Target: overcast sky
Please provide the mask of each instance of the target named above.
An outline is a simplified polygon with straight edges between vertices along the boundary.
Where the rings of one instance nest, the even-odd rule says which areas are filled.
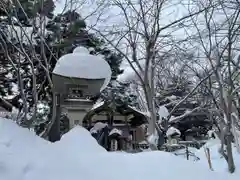
[[[96,25],[96,21],[98,14],[94,14],[87,18],[86,21],[88,26],[95,25],[99,30],[103,30],[103,31],[109,28],[112,28],[112,26],[120,25],[123,23],[123,19],[121,19],[121,15],[119,15],[120,11],[118,8],[114,7],[107,7],[109,8],[105,8],[102,17],[100,22],[99,20],[97,24]],[[161,24],[164,26],[164,24],[167,24],[188,14],[188,12],[185,5],[176,3],[180,0],[172,0],[172,3],[168,5],[165,9],[162,14]],[[98,6],[95,2],[97,2],[97,0],[85,0],[84,5],[81,6],[78,10],[78,11],[83,17],[87,17],[90,14],[95,11]],[[125,79],[127,77],[134,76],[133,70],[130,68],[128,63],[124,61],[122,64],[122,68],[124,69],[124,75],[121,76],[121,79]],[[61,12],[64,6],[66,0],[59,0],[58,4],[57,2],[55,12],[57,13]],[[178,31],[173,33],[180,37],[184,35],[184,31]]]

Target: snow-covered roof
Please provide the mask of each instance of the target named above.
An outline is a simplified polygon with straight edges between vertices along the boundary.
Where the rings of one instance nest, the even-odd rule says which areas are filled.
[[[53,73],[59,75],[67,77],[77,78],[92,79],[105,79],[104,83],[101,89],[102,90],[106,88],[111,79],[111,69],[108,63],[103,59],[98,56],[96,56],[89,54],[87,49],[82,47],[77,47],[74,51],[73,53],[67,54],[61,57],[56,64],[55,69],[54,67]]]
[[[93,106],[91,110],[94,110],[102,106],[102,104],[103,106],[105,102],[100,100],[98,100]]]
[[[129,119],[132,123],[133,121],[137,123],[138,121],[141,124],[149,122],[147,121],[147,117],[150,117],[149,113],[145,112],[142,112],[138,110],[134,107],[130,106],[127,106],[125,110],[128,112],[125,114],[125,111],[122,115],[122,112],[118,111],[120,112],[116,111],[121,115],[125,116],[125,115],[133,115],[134,118],[133,112],[134,114],[134,112],[143,116],[143,118],[138,119],[134,119],[132,122],[131,118]],[[98,100],[94,105],[90,111],[88,112],[84,118],[84,120],[87,120],[97,113],[102,112],[100,111],[105,111],[109,104],[104,101],[100,100]]]
[[[147,117],[150,117],[151,116],[149,111],[145,112],[139,110],[132,106],[127,105],[129,106],[128,107],[136,112],[138,112],[138,113],[143,115]]]
[[[105,123],[98,122],[94,125],[95,126],[90,129],[90,133],[96,133],[106,127],[108,125]]]
[[[148,112],[144,112],[139,110],[132,106],[129,105],[126,107],[136,112],[145,116],[146,117],[150,117],[150,113]],[[93,106],[91,110],[92,111],[104,105],[105,103],[105,101],[99,100],[93,105]]]

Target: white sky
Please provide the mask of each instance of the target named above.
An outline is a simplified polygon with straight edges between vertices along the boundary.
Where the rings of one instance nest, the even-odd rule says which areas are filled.
[[[123,25],[124,21],[124,20],[121,14],[120,16],[120,11],[117,7],[109,6],[105,7],[102,11],[101,9],[102,14],[101,18],[97,20],[98,15],[99,13],[99,9],[97,13],[93,14],[98,6],[97,3],[98,3],[102,0],[80,0],[80,3],[84,1],[84,5],[78,8],[78,12],[84,17],[88,17],[90,13],[92,15],[86,19],[86,22],[88,26],[93,26],[102,32],[108,31],[108,30],[113,28],[114,27],[118,27],[116,28],[120,29],[125,26]],[[170,1],[169,5],[165,6],[165,8],[162,14],[161,25],[163,26],[169,23],[186,15],[188,15],[188,10],[186,4],[187,4],[192,0],[170,0]],[[135,74],[129,65],[125,60],[122,64],[122,68],[124,69],[124,75],[120,75],[120,79],[124,79],[127,77],[131,78],[129,77],[135,76]],[[180,38],[185,37],[187,36],[186,31],[191,34],[196,32],[197,31],[190,28],[185,30],[180,28],[176,31],[170,33],[176,37],[174,38]],[[55,12],[57,13],[61,12],[63,7],[66,0],[58,0],[58,3],[56,3],[56,7]],[[165,34],[169,33],[169,29],[168,30],[168,31],[162,33]],[[183,2],[179,4],[179,1]]]
[[[110,6],[112,7],[105,7],[104,11],[101,17],[101,21],[98,21],[97,26],[96,24],[97,14],[91,15],[91,17],[87,18],[86,21],[88,26],[96,25],[95,27],[102,30],[103,32],[107,29],[111,28],[114,26],[121,26],[122,23],[123,25],[123,19],[121,19],[120,10],[116,7]],[[167,24],[185,15],[187,15],[187,11],[182,4],[177,4],[179,0],[172,0],[172,2],[167,6],[163,12],[163,14],[161,24]],[[84,17],[88,16],[90,14],[95,11],[96,7],[98,7],[96,3],[99,0],[85,0],[83,6],[82,6],[78,9],[80,14]],[[130,76],[134,76],[134,72],[133,71],[127,62],[124,61],[122,64],[122,68],[124,69],[124,75],[122,75],[121,79]],[[65,2],[65,0],[59,0],[57,4],[56,2],[56,7],[55,12],[57,13],[61,12],[64,6]],[[185,33],[183,31],[181,32],[178,31],[177,34]]]

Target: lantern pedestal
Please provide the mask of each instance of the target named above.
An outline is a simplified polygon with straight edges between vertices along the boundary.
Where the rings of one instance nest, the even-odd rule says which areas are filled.
[[[77,125],[83,125],[83,120],[88,111],[91,109],[94,103],[93,101],[85,99],[65,99],[64,102],[61,107],[65,109],[67,112],[69,120],[69,127],[70,129]]]

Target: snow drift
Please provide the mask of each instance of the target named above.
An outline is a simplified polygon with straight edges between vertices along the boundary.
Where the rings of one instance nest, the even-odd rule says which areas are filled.
[[[135,180],[157,180],[161,179],[172,180],[178,179],[189,180],[203,180],[216,179],[220,180],[233,179],[233,177],[225,173],[215,173],[210,171],[207,167],[203,167],[199,164],[194,163],[175,156],[169,153],[159,152],[147,152],[134,154],[122,153],[109,153],[99,146],[95,140],[91,137],[90,133],[80,127],[75,128],[64,136],[61,141],[53,144],[47,142],[36,136],[27,130],[19,127],[11,121],[4,119],[0,119],[0,177],[4,180],[82,180],[124,180],[128,179]]]
[[[97,142],[84,127],[76,126],[75,128],[71,130],[66,134],[62,137],[61,141],[57,142],[53,144],[54,148],[58,150],[56,151],[62,151],[62,153],[78,154],[81,153],[97,153],[106,152],[106,151],[103,147],[99,146]]]

